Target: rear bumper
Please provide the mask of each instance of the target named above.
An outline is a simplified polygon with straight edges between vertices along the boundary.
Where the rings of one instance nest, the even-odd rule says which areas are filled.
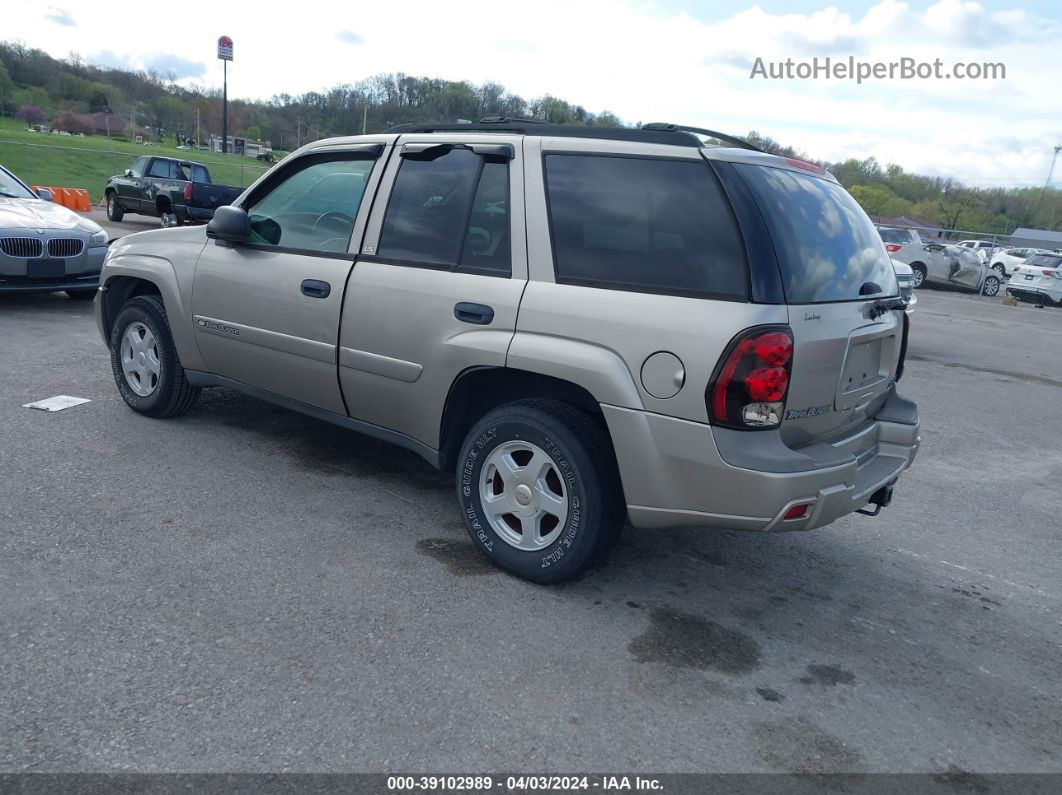
[[[1008,295],[1020,301],[1040,304],[1045,303],[1057,303],[1062,301],[1062,287],[1058,290],[1048,290],[1035,286],[1027,287],[1008,284],[1005,289]]]
[[[896,396],[875,419],[843,439],[795,451],[783,445],[774,432],[757,433],[764,442],[770,433],[775,440],[764,444],[739,466],[725,460],[721,447],[731,459],[729,438],[717,438],[712,426],[640,411],[602,406],[615,446],[630,519],[634,526],[655,528],[700,526],[761,531],[807,530],[823,526],[864,507],[878,489],[893,482],[913,462],[920,443],[918,414],[912,403]],[[796,520],[782,519],[790,506],[808,503],[807,514]]]

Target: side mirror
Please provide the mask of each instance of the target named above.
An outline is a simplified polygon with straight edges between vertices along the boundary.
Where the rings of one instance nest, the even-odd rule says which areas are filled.
[[[54,201],[54,197],[53,193],[49,190],[45,188],[39,188],[36,192],[38,198],[45,201],[52,202]]]
[[[134,175],[132,169],[128,168],[124,171],[124,176],[127,177],[133,177]]]
[[[250,225],[247,213],[243,209],[227,205],[216,208],[213,219],[208,223],[206,233],[208,238],[224,241],[232,243],[245,241],[249,238]]]

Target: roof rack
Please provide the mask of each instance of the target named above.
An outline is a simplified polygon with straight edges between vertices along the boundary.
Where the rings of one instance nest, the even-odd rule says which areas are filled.
[[[384,132],[392,133],[477,132],[509,132],[532,136],[547,136],[600,139],[699,147],[703,144],[696,136],[685,130],[679,130],[600,127],[555,124],[537,119],[528,119],[500,116],[484,118],[477,122],[441,122],[402,124],[391,127]]]
[[[761,148],[743,139],[716,131],[704,128],[657,122],[642,125],[642,130],[657,130],[673,132],[684,132],[704,135],[731,144],[736,147],[759,152],[764,152]]]
[[[704,135],[741,148],[759,152],[763,150],[743,139],[708,129],[660,122],[644,124],[639,128],[598,127],[554,124],[541,119],[532,119],[504,116],[484,117],[477,122],[436,122],[421,124],[402,124],[390,127],[385,133],[428,133],[454,131],[465,132],[510,132],[528,135],[587,138],[655,143],[695,147],[702,147],[702,142],[697,135]]]

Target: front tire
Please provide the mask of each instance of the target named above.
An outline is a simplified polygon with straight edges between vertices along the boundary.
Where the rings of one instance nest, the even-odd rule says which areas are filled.
[[[201,391],[188,383],[174,345],[164,305],[158,296],[146,295],[132,298],[120,310],[111,329],[109,346],[111,355],[112,372],[119,392],[129,407],[140,413],[157,418],[172,417],[185,413],[193,406]]]
[[[106,199],[106,214],[108,219],[113,222],[121,222],[124,216],[124,210],[117,201],[116,195],[112,192],[107,194]]]
[[[457,461],[457,496],[467,529],[475,545],[499,567],[519,577],[537,583],[554,583],[579,576],[604,556],[617,540],[625,511],[614,455],[605,428],[588,414],[555,400],[531,399],[505,404],[489,412],[468,432]]]

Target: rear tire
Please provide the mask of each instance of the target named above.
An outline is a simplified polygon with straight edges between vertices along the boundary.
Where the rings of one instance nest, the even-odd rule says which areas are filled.
[[[128,406],[139,413],[158,418],[173,417],[185,413],[193,406],[201,391],[188,383],[174,344],[164,305],[160,297],[151,295],[133,297],[120,310],[111,329],[109,346],[111,355],[112,372],[119,391]]]
[[[1006,277],[1006,271],[1005,266],[1001,263],[997,262],[991,266],[993,270],[996,270],[999,274],[1001,279]]]
[[[112,192],[107,194],[106,199],[106,215],[109,220],[115,222],[120,222],[124,216],[124,210],[118,202],[115,194]]]
[[[467,529],[475,546],[501,568],[521,578],[541,584],[558,582],[579,576],[602,558],[614,545],[620,533],[625,509],[614,455],[605,428],[588,414],[555,400],[530,399],[505,404],[490,411],[468,432],[458,459],[456,473],[458,499]]]
[[[1001,280],[996,274],[987,275],[981,289],[981,294],[990,297],[998,296]]]
[[[913,272],[912,287],[914,289],[921,288],[925,283],[928,273],[926,266],[922,263],[917,262],[910,264]]]

